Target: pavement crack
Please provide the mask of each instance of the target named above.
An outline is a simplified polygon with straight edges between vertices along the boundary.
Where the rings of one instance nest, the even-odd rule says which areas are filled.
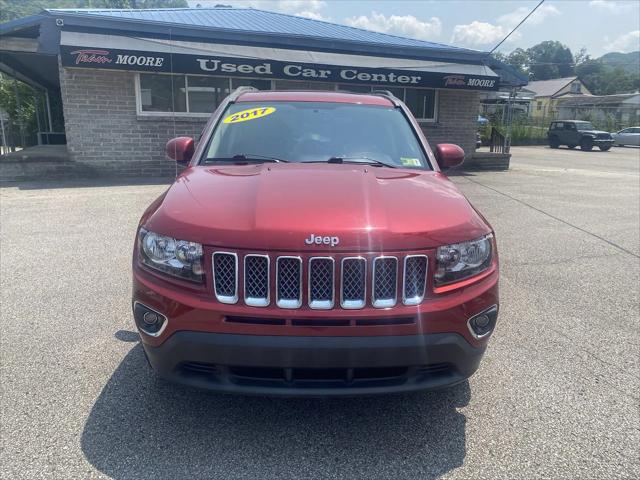
[[[640,258],[640,255],[637,254],[608,239],[569,222],[563,219],[553,215],[541,209],[530,204],[511,195],[472,179],[468,177],[464,177],[469,181],[480,186],[495,192],[536,211],[553,219],[598,239],[621,251],[637,258]]]

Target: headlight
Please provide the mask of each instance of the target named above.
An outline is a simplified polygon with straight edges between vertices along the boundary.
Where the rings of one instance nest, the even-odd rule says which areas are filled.
[[[149,267],[183,279],[202,283],[204,279],[204,273],[202,260],[203,254],[202,244],[181,240],[151,232],[140,228],[138,246],[142,263]]]
[[[435,285],[438,286],[465,279],[480,273],[485,270],[491,265],[492,255],[492,243],[493,235],[489,234],[481,238],[470,241],[438,247],[436,255],[437,266],[435,276]]]

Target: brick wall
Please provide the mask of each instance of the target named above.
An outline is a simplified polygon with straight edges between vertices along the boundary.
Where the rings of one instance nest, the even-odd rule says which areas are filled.
[[[175,119],[175,125],[172,118],[138,117],[136,111],[134,73],[91,69],[74,69],[60,68],[61,86],[68,150],[72,161],[82,164],[83,169],[94,172],[96,176],[128,176],[173,177],[176,165],[165,156],[164,147],[167,141],[175,136],[191,136],[197,139],[207,119]]]
[[[471,91],[440,90],[438,101],[438,120],[436,124],[422,123],[422,128],[432,148],[439,143],[455,143],[464,149],[467,158],[471,157],[475,150],[478,111],[479,107],[479,92]]]
[[[83,171],[92,172],[97,176],[174,176],[175,164],[167,159],[164,152],[164,146],[171,137],[185,135],[197,138],[207,120],[178,118],[160,117],[137,116],[136,108],[134,73],[110,70],[60,68],[60,74],[68,149],[72,161],[82,164]],[[439,115],[437,124],[423,124],[422,127],[432,147],[439,143],[455,143],[461,146],[469,156],[474,153],[479,99],[478,92],[440,90],[438,108]]]

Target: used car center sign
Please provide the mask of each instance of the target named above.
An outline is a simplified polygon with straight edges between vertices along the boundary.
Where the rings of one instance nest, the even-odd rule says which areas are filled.
[[[331,65],[296,63],[268,60],[199,55],[173,54],[162,52],[131,51],[111,49],[102,49],[67,46],[61,46],[61,55],[62,65],[66,67],[76,67],[173,73],[201,74],[215,76],[226,76],[297,80],[379,85],[384,86],[406,86],[482,90],[498,90],[498,77],[492,76],[471,75],[384,68],[352,67]]]

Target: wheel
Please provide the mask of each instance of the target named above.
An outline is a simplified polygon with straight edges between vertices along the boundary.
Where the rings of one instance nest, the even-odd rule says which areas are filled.
[[[593,148],[593,141],[587,137],[580,142],[580,146],[581,150],[586,151],[591,151]]]
[[[550,148],[556,149],[560,146],[559,141],[557,137],[551,137],[549,140],[549,144]]]
[[[577,146],[575,144],[571,144],[569,145],[568,146],[569,149],[573,149]]]
[[[611,149],[611,145],[607,146],[601,146],[598,148],[602,151],[609,151]]]

